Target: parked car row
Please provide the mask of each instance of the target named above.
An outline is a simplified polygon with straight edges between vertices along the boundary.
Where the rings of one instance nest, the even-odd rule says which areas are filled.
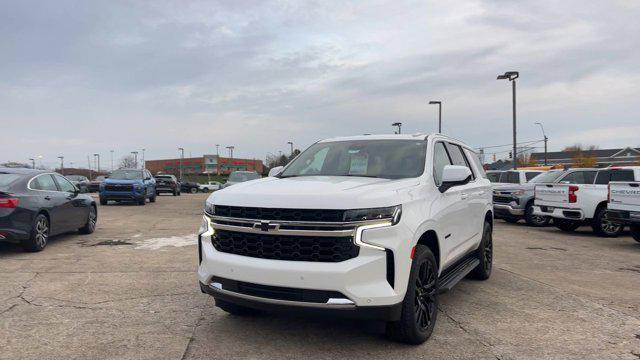
[[[555,226],[564,231],[573,231],[584,225],[590,225],[597,235],[605,237],[615,237],[622,233],[626,226],[630,226],[633,237],[637,240],[640,223],[640,167],[628,167],[592,168],[577,168],[566,170],[552,170],[541,173],[524,183],[516,183],[516,179],[522,179],[527,170],[501,172],[498,177],[494,175],[494,181],[493,197],[495,217],[513,223],[523,219],[529,226],[546,226],[552,221]],[[512,178],[513,185],[505,185],[501,182]]]

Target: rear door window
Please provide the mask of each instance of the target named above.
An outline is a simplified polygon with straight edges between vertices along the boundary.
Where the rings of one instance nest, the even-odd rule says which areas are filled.
[[[51,191],[59,191],[59,190],[51,174],[45,174],[39,176],[32,180],[31,184],[31,188],[36,190]]]
[[[634,175],[633,170],[612,170],[611,173],[611,180],[609,181],[634,181]]]

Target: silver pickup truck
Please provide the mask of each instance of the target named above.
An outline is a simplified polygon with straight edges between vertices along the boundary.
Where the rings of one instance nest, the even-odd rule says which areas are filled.
[[[496,218],[500,218],[508,222],[515,223],[523,218],[529,226],[544,226],[548,225],[550,218],[533,214],[533,209],[535,197],[535,186],[539,184],[552,183],[577,184],[593,183],[597,169],[578,168],[565,171],[563,170],[552,170],[541,174],[535,177],[528,182],[523,184],[514,184],[498,186],[494,188],[493,192],[494,212]]]

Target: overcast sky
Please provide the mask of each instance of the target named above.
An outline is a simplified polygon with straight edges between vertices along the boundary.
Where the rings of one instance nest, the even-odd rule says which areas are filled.
[[[497,74],[510,70],[521,71],[518,87],[519,141],[543,138],[535,122],[543,122],[553,151],[578,142],[606,147],[640,146],[640,2],[635,0],[601,1],[397,1],[172,1],[0,1],[0,8],[0,161],[23,161],[41,154],[43,165],[55,165],[60,154],[75,165],[86,165],[88,154],[101,153],[104,165],[109,165],[109,150],[115,150],[116,160],[133,150],[147,149],[147,160],[177,155],[179,145],[194,156],[215,152],[215,144],[236,146],[234,156],[264,159],[267,152],[287,151],[289,139],[302,149],[319,139],[342,135],[392,132],[391,122],[402,121],[404,132],[432,132],[437,130],[437,107],[428,105],[428,100],[443,100],[443,131],[476,147],[511,143],[511,92],[508,82],[495,80]]]

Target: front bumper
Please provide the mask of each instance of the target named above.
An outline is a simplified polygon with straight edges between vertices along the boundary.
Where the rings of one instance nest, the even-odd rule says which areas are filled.
[[[640,225],[640,212],[627,211],[621,210],[607,210],[606,215],[607,219],[615,223],[626,225]]]
[[[495,217],[500,218],[501,216],[518,217],[524,216],[525,209],[516,207],[512,204],[500,204],[494,203],[494,209]]]
[[[156,192],[159,193],[164,192],[168,192],[172,193],[177,190],[175,189],[177,188],[173,188],[168,186],[159,186],[161,187],[156,187]]]
[[[537,206],[533,206],[533,214],[539,216],[545,216],[560,219],[570,220],[577,221],[582,221],[586,219],[584,212],[580,209],[574,209],[555,207],[540,206],[536,205]]]
[[[112,200],[128,200],[132,201],[139,200],[145,197],[145,192],[143,189],[139,191],[128,192],[108,191],[102,191],[99,195],[101,199]]]

